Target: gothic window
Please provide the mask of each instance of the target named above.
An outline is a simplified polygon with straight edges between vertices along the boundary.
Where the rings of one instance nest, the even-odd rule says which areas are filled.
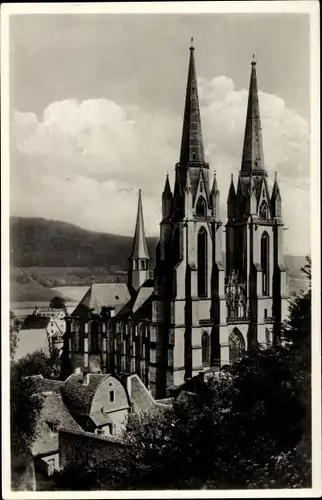
[[[239,330],[236,327],[233,332],[229,335],[229,362],[232,363],[238,361],[242,356],[245,351],[245,342],[243,337]]]
[[[267,329],[265,329],[265,338],[266,344],[268,347],[271,343],[270,336],[270,331]]]
[[[94,354],[96,354],[100,352],[99,343],[99,326],[97,322],[95,321],[93,321],[91,327],[91,341],[90,352]]]
[[[261,257],[262,279],[262,294],[265,295],[269,295],[269,237],[267,233],[268,232],[264,232],[261,239]]]
[[[197,201],[196,208],[196,215],[198,216],[205,217],[207,214],[207,209],[206,202],[203,196],[200,196]]]
[[[198,234],[197,255],[198,253],[198,297],[207,297],[207,234],[205,229],[201,228]]]
[[[181,254],[180,249],[180,229],[178,226],[175,230],[174,234],[173,243],[174,246],[173,251],[174,261],[175,263],[179,262]]]
[[[268,207],[266,201],[262,201],[262,202],[259,209],[259,215],[260,219],[268,220]]]
[[[202,336],[202,364],[207,366],[210,365],[210,341],[209,336],[207,332],[204,332]]]

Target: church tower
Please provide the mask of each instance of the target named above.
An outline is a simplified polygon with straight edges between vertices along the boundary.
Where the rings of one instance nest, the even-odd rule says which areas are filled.
[[[164,391],[166,387],[179,384],[217,362],[220,355],[219,336],[220,312],[225,313],[224,286],[224,268],[222,264],[221,234],[222,228],[219,211],[219,193],[216,176],[211,187],[209,164],[205,161],[198,95],[194,53],[195,49],[191,45],[184,113],[180,160],[175,167],[175,180],[173,194],[167,176],[162,197],[162,220],[160,226],[160,240],[158,245],[155,272],[155,288],[152,318],[156,342],[155,371],[151,373],[151,389],[157,397],[164,397]]]
[[[283,260],[283,222],[281,208],[282,202],[276,177],[271,195],[268,183],[268,176],[263,153],[262,132],[259,107],[256,67],[254,59],[251,64],[251,72],[242,160],[236,189],[232,178],[227,201],[226,248],[226,274],[227,320],[228,325],[234,325],[230,330],[229,346],[234,344],[236,348],[235,354],[240,349],[256,348],[258,344],[265,345],[279,341],[281,323],[285,317],[287,308],[286,270]],[[230,347],[229,358],[234,357]]]
[[[128,281],[130,286],[137,291],[149,277],[149,257],[145,234],[143,213],[141,191],[139,189],[137,216],[132,249],[129,259],[129,268]]]

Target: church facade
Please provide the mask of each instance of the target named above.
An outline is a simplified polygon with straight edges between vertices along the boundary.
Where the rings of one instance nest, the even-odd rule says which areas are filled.
[[[167,175],[162,196],[162,219],[160,225],[160,237],[156,250],[156,264],[152,275],[145,233],[141,192],[139,194],[137,218],[132,250],[129,260],[128,284],[93,285],[69,319],[64,344],[64,376],[80,367],[83,371],[113,373],[137,373],[156,399],[167,397],[169,388],[178,386],[201,372],[211,372],[240,358],[246,350],[280,342],[281,323],[286,318],[288,291],[286,270],[283,259],[283,232],[282,201],[276,173],[271,190],[264,160],[257,84],[256,61],[252,61],[244,141],[240,171],[236,184],[232,176],[227,202],[227,220],[224,226],[220,209],[220,194],[215,172],[213,176],[204,154],[195,64],[194,47],[190,47],[190,54],[179,162],[175,166],[175,183],[172,191]]]

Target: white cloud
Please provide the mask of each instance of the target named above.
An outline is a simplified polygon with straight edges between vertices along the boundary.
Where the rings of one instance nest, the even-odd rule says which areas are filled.
[[[122,107],[106,99],[81,101],[71,100],[51,103],[46,109],[40,121],[33,113],[14,112],[12,132],[11,193],[11,212],[16,215],[42,216],[69,221],[90,229],[122,234],[133,234],[137,199],[137,189],[142,187],[146,229],[149,235],[157,234],[160,217],[160,205],[166,170],[173,179],[174,166],[179,157],[181,134],[181,117],[169,113],[159,114],[147,112],[133,105]],[[293,111],[286,108],[282,99],[260,92],[260,104],[262,120],[265,161],[271,180],[276,169],[279,173],[286,225],[291,228],[285,235],[287,249],[294,253],[304,253],[308,251],[309,231],[309,132],[307,122]],[[223,219],[226,214],[226,199],[231,172],[238,173],[240,167],[247,101],[247,90],[234,90],[233,81],[224,75],[211,80],[201,79],[199,85],[203,132],[206,152],[212,169],[216,169],[220,188]]]

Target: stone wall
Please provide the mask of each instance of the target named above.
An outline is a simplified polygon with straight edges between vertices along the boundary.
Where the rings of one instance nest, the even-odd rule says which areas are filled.
[[[90,467],[92,467],[103,462],[113,464],[113,462],[118,460],[125,448],[125,444],[118,440],[86,432],[69,431],[59,430],[60,469],[63,470],[67,467],[75,465],[85,464]]]

